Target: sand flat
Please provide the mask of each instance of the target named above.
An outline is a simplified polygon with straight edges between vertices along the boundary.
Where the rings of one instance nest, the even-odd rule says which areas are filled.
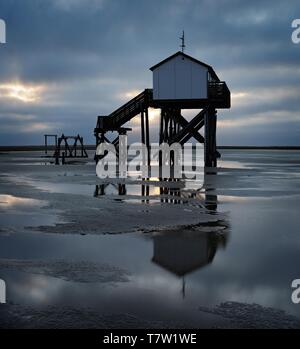
[[[236,327],[238,322],[242,328],[253,328],[260,317],[259,326],[267,328],[289,327],[298,328],[300,313],[299,307],[291,303],[290,281],[300,276],[298,272],[300,244],[298,225],[300,196],[300,151],[223,150],[217,175],[208,175],[197,181],[164,182],[133,180],[120,180],[102,181],[96,178],[94,164],[89,162],[63,166],[55,166],[41,162],[40,153],[13,153],[0,156],[0,277],[8,284],[8,300],[14,304],[7,305],[0,320],[0,327],[13,327],[13,323],[20,327],[98,328],[120,326],[124,328],[145,327],[161,328],[170,327],[187,328]],[[104,187],[103,195],[95,196],[96,185]],[[77,324],[71,321],[72,313],[81,318]]]

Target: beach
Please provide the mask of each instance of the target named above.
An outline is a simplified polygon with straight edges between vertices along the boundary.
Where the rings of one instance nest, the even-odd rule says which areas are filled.
[[[100,180],[96,177],[92,151],[89,151],[89,159],[56,167],[41,151],[5,152],[0,153],[0,278],[7,283],[7,304],[1,304],[0,327],[5,328],[267,328],[300,328],[300,308],[291,301],[291,282],[299,277],[300,254],[299,225],[300,178],[300,150],[274,149],[222,149],[216,174],[206,175],[202,172],[197,181],[187,180],[170,181],[131,179]]]

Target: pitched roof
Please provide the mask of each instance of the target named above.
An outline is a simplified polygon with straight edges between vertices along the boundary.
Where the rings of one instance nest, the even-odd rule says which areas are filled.
[[[174,54],[168,57],[150,68],[151,72],[152,71],[161,65],[174,58],[180,55],[190,60],[207,68],[210,72],[212,76],[219,80],[215,72],[211,66],[188,55],[180,51],[179,51]]]

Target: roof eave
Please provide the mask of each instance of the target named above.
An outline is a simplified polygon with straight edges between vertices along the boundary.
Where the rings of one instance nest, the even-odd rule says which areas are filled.
[[[179,55],[181,55],[193,61],[194,62],[199,64],[207,68],[211,74],[213,78],[214,78],[219,81],[221,81],[220,80],[214,70],[211,66],[192,57],[180,51],[179,51],[174,54],[168,57],[150,68],[148,68],[152,71],[154,70],[168,61],[174,58]]]
[[[150,68],[152,71],[158,67],[159,66],[174,58],[179,55],[180,55],[186,58],[191,60],[192,61],[208,68],[208,69],[212,68],[211,66],[203,62],[198,60],[193,57],[181,52],[182,51],[179,51],[174,54],[168,57]]]

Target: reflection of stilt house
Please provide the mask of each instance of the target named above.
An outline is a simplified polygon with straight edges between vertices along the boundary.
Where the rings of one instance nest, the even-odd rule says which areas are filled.
[[[179,233],[173,232],[155,235],[153,238],[154,251],[152,261],[160,266],[176,275],[181,277],[203,267],[212,262],[219,247],[226,244],[226,234],[219,235],[213,232],[205,233],[195,231],[191,232],[183,232],[185,231]]]

